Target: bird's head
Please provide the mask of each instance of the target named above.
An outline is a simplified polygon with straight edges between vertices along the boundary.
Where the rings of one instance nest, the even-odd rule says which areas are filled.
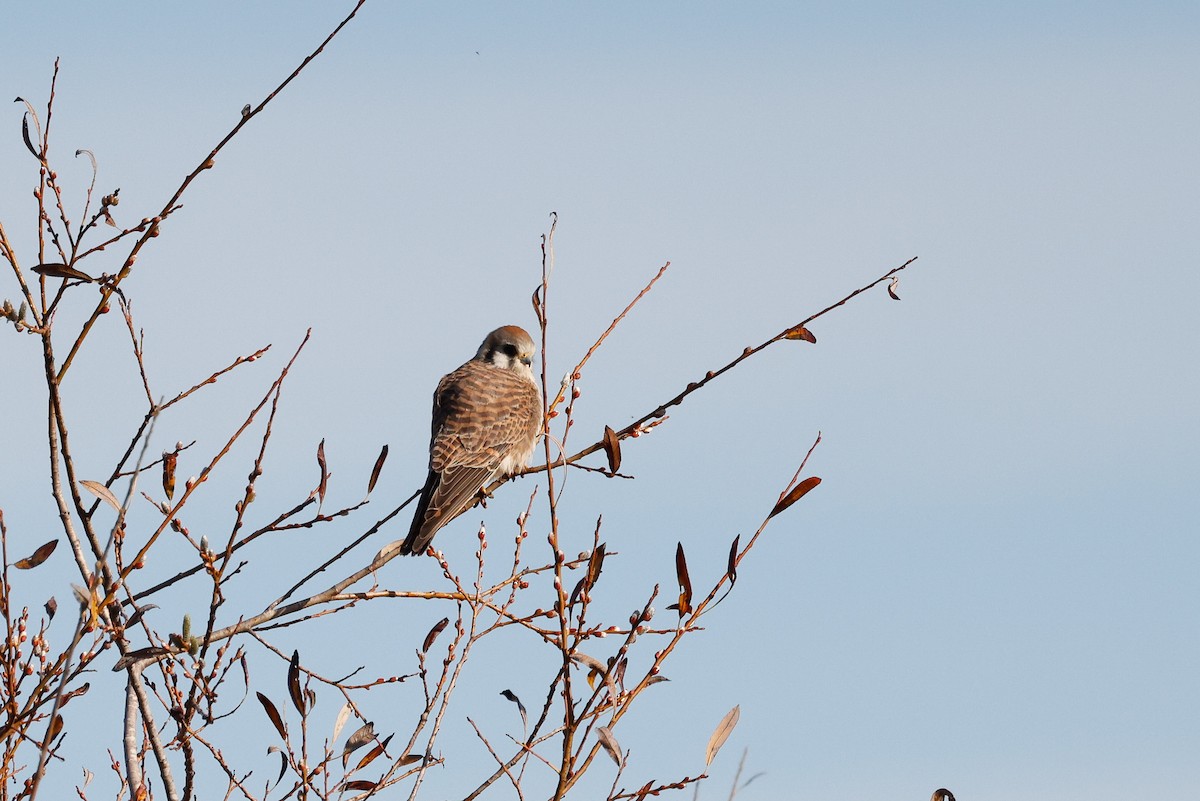
[[[517,326],[507,325],[492,331],[481,344],[475,356],[476,360],[486,362],[500,368],[520,373],[532,379],[531,367],[535,345],[530,335],[523,329]]]

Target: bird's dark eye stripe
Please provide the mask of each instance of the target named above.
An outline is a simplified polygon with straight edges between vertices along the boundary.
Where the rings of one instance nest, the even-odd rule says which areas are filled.
[[[515,357],[518,353],[518,349],[515,345],[510,343],[507,343],[501,346],[501,351],[506,355],[510,357]]]

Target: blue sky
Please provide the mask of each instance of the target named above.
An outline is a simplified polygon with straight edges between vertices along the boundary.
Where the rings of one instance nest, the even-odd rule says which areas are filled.
[[[673,267],[586,373],[575,443],[639,417],[695,378],[915,255],[894,303],[880,289],[814,324],[818,344],[780,343],[694,397],[649,437],[626,444],[627,483],[572,473],[566,503],[581,550],[602,511],[609,543],[638,556],[606,568],[615,609],[633,609],[655,581],[671,587],[674,544],[683,540],[695,575],[719,576],[730,539],[753,530],[819,430],[825,436],[809,467],[825,484],[777,521],[740,571],[739,587],[680,654],[668,685],[616,731],[634,753],[627,784],[699,772],[709,731],[733,703],[743,717],[700,797],[725,795],[741,748],[758,779],[739,798],[923,798],[942,785],[969,799],[1177,797],[1200,782],[1200,639],[1197,635],[1197,376],[1194,326],[1200,66],[1194,43],[1200,12],[1186,3],[830,4],[368,4],[326,53],[224,152],[142,257],[129,283],[157,392],[171,393],[264,342],[276,343],[272,360],[162,424],[162,444],[199,438],[209,452],[311,325],[315,336],[288,385],[269,473],[280,500],[307,493],[320,437],[347,498],[358,492],[383,441],[393,452],[378,493],[402,499],[422,480],[431,388],[498,324],[535,325],[529,303],[550,211],[559,213],[550,374],[565,370],[664,260]],[[54,56],[63,56],[54,126],[61,175],[81,193],[90,174],[71,152],[94,150],[104,191],[120,185],[122,220],[150,214],[236,120],[240,108],[267,93],[340,18],[345,3],[74,6],[62,3],[7,11],[0,83],[42,106]],[[119,319],[106,319],[67,389],[86,468],[99,475],[141,414]],[[54,520],[40,476],[39,410],[4,395],[11,447],[0,498],[11,536],[36,544]],[[382,609],[329,626],[328,671],[393,654],[402,666],[439,609]],[[20,106],[12,105],[0,144],[0,218],[30,264],[32,165],[18,137]],[[537,698],[545,679],[482,651],[463,703],[503,729],[503,687]],[[23,339],[2,337],[0,360],[13,387],[38,378],[38,354]],[[299,555],[360,530],[352,527],[255,554],[287,569]],[[245,472],[245,453],[211,495],[212,525],[220,527]],[[526,479],[488,510],[489,526],[501,530],[529,497]],[[485,759],[458,718],[443,745],[468,763]],[[392,563],[386,585],[436,581],[431,565]],[[465,519],[438,536],[440,546],[465,558],[474,538]],[[282,668],[263,667],[253,689],[282,690]],[[449,770],[429,790],[462,797]],[[377,703],[395,704],[397,729],[410,700],[400,691]],[[115,742],[115,722],[93,736]]]

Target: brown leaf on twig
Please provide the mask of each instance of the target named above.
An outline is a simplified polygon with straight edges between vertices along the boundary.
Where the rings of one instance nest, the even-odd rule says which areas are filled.
[[[621,449],[620,442],[614,430],[606,424],[602,442],[607,458],[610,473],[616,473],[619,469],[621,462]]]
[[[901,299],[898,295],[896,291],[899,281],[899,277],[897,276],[892,278],[887,288],[887,292],[892,299],[898,301]]]
[[[540,326],[544,326],[545,322],[541,305],[541,299],[540,295],[541,291],[541,287],[537,286],[532,295],[532,304]]]
[[[95,481],[87,480],[80,480],[78,483],[97,497],[106,502],[118,513],[121,511],[121,504],[109,489],[103,484]]]
[[[53,719],[47,734],[46,744],[52,743],[58,736],[62,730],[64,722],[61,715],[56,714]]]
[[[778,502],[768,517],[773,517],[785,510],[821,483],[821,478],[813,476],[803,480],[798,484],[781,499]]]
[[[352,790],[367,791],[374,790],[378,785],[376,781],[362,780],[352,780],[343,783],[341,786],[343,790]]]
[[[103,208],[102,213],[105,223],[112,227],[117,228],[119,227],[115,220],[110,213],[107,208]]]
[[[706,749],[706,766],[711,764],[713,760],[736,726],[740,716],[740,706],[734,706],[725,716],[718,725],[711,736]]]
[[[65,264],[59,263],[41,263],[30,268],[36,273],[52,278],[75,279],[89,282],[96,280],[89,275]]]
[[[727,565],[727,574],[730,579],[730,583],[731,587],[736,584],[737,576],[737,559],[739,548],[740,535],[737,535],[733,541],[730,548]]]
[[[34,146],[30,133],[28,121],[30,115],[26,114],[22,120],[22,134],[24,142],[31,153],[34,157],[40,160],[41,158],[40,150]]]
[[[619,768],[622,766],[622,758],[621,747],[613,734],[609,728],[601,726],[597,728],[597,736],[600,743],[612,758]]]
[[[164,491],[168,500],[172,500],[175,486],[175,477],[178,455],[176,452],[167,452],[163,454],[162,465],[162,483]]]
[[[305,707],[304,698],[300,684],[300,670],[298,650],[294,650],[290,662],[287,679],[287,683],[289,694],[294,705],[302,717],[305,713]]]
[[[788,330],[783,337],[790,340],[796,340],[805,341],[814,344],[817,342],[816,338],[804,325],[798,325]]]
[[[28,570],[37,567],[46,561],[56,548],[58,543],[57,538],[44,544],[35,550],[35,552],[28,557],[17,561],[14,565],[15,569]]]
[[[406,754],[397,761],[397,764],[401,766],[406,766],[424,761],[424,757],[419,754]]]
[[[522,717],[523,725],[527,728],[528,723],[527,718],[527,712],[523,704],[515,693],[509,689],[502,690],[500,694],[505,698],[516,704]]]
[[[359,761],[353,770],[360,770],[369,764],[385,752],[387,746],[394,735],[389,735],[389,737],[379,743],[367,754]]]
[[[386,443],[382,448],[380,453],[371,472],[368,484],[368,494],[372,493],[375,487],[383,466],[388,456],[389,447]]]
[[[53,596],[45,603],[44,607],[49,619],[52,620],[56,613],[58,604],[56,600]]]
[[[593,550],[589,559],[588,569],[586,575],[587,585],[589,589],[595,585],[601,573],[606,551],[606,543],[600,543],[598,547]]]
[[[285,726],[278,710],[271,700],[265,696],[262,692],[257,692],[257,697],[282,739],[287,739]]]
[[[425,637],[422,647],[421,652],[426,653],[430,649],[441,632],[447,627],[449,621],[448,617],[442,619],[432,627]]]
[[[676,559],[675,557],[678,584],[680,588],[679,603],[670,605],[666,608],[677,610],[681,618],[692,611],[691,601],[692,597],[692,589],[683,547],[681,542],[677,544]]]
[[[326,496],[328,477],[329,477],[324,450],[324,437],[318,445],[317,454],[317,459],[320,470],[320,480],[317,492],[318,492],[319,501],[322,505]]]
[[[345,765],[346,759],[350,754],[373,740],[375,736],[374,728],[372,722],[368,722],[362,726],[350,735],[344,746],[343,753],[343,765]]]

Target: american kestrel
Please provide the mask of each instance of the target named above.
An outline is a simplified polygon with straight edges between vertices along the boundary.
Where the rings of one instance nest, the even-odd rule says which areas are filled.
[[[490,332],[472,359],[440,380],[434,395],[429,471],[407,538],[401,548],[401,554],[424,554],[437,530],[472,506],[480,490],[502,475],[511,475],[526,466],[542,427],[541,397],[530,367],[535,344],[525,329],[509,325]]]

